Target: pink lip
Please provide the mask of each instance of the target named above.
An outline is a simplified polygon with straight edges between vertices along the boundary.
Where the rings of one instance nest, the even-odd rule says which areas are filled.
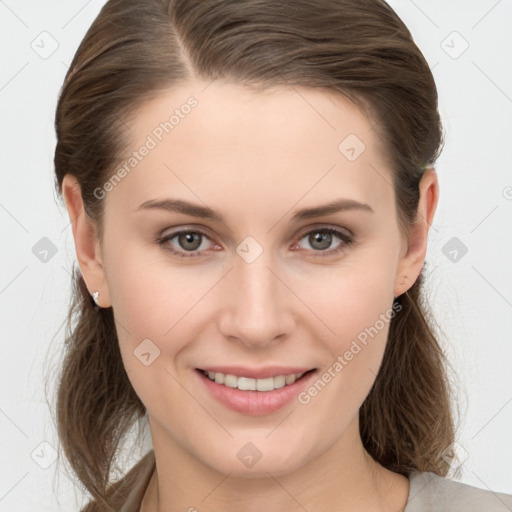
[[[210,394],[218,401],[225,406],[237,412],[254,416],[260,416],[271,413],[283,408],[294,400],[300,392],[304,390],[309,383],[316,375],[317,371],[312,371],[292,384],[286,386],[275,390],[266,392],[258,391],[244,391],[214,382],[204,375],[202,370],[196,369],[195,372],[206,387]],[[279,373],[274,373],[271,375],[279,375]],[[300,371],[294,372],[293,373],[303,373]]]
[[[294,367],[272,366],[252,369],[248,367],[236,366],[217,366],[213,367],[202,367],[197,369],[222,373],[229,374],[239,377],[245,377],[258,379],[262,379],[282,375],[287,376],[287,375],[304,373],[313,369],[310,367]]]

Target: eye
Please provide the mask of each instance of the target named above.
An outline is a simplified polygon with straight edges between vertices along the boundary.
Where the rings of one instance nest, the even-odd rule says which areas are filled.
[[[165,236],[156,241],[166,250],[180,257],[194,257],[202,255],[201,251],[207,250],[206,249],[203,244],[204,240],[209,239],[206,234],[199,231],[184,230]],[[172,247],[170,242],[176,238],[176,244],[183,250],[177,250]]]
[[[202,256],[207,249],[208,244],[205,245],[205,240],[210,240],[206,234],[200,231],[190,230],[182,230],[159,238],[156,242],[160,245],[167,251],[182,258]],[[307,232],[300,236],[299,241],[306,239],[310,246],[315,256],[330,256],[343,250],[354,243],[352,237],[339,229],[325,227],[321,227]],[[333,249],[329,249],[337,238],[341,242]],[[301,248],[300,241],[297,245]]]
[[[354,243],[352,237],[340,230],[333,228],[322,227],[310,231],[304,234],[300,238],[300,240],[306,240],[314,252],[314,256],[330,256],[343,250]],[[327,250],[332,246],[334,240],[337,239],[341,241],[334,249]]]

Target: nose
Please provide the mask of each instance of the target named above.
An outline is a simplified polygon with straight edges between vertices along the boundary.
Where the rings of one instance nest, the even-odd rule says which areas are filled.
[[[294,295],[287,286],[286,279],[273,262],[269,251],[265,251],[254,261],[249,263],[236,254],[233,260],[233,267],[224,280],[219,291],[221,295],[220,303],[219,326],[222,333],[227,339],[240,342],[252,348],[262,347],[280,342],[293,332],[295,322],[293,313]]]

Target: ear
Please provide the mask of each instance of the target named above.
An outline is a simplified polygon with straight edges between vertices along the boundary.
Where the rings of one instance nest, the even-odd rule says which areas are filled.
[[[96,225],[85,213],[80,185],[74,176],[67,174],[63,177],[62,192],[71,223],[77,258],[81,272],[90,294],[96,291],[99,291],[98,303],[103,307],[110,307],[110,298],[104,270],[101,248],[97,234]]]
[[[437,175],[434,168],[428,168],[423,175],[420,181],[419,187],[420,195],[416,220],[409,228],[409,241],[403,255],[399,261],[394,288],[394,294],[395,298],[404,293],[415,283],[422,269],[426,255],[429,229],[431,225],[437,207],[439,196],[439,187]]]

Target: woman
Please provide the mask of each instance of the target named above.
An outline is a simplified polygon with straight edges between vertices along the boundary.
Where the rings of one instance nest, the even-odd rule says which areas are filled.
[[[185,510],[349,510],[354,511],[511,510],[512,498],[447,480],[454,440],[454,427],[444,358],[428,318],[421,293],[428,233],[438,202],[439,188],[434,165],[443,143],[435,83],[426,62],[403,23],[384,1],[160,1],[111,0],[106,4],[85,37],[71,65],[57,107],[56,124],[58,141],[55,156],[57,184],[72,220],[78,264],[67,348],[58,395],[58,427],[66,457],[93,500],[84,510],[164,511]],[[153,448],[124,478],[112,485],[111,472],[131,426],[148,421]]]

